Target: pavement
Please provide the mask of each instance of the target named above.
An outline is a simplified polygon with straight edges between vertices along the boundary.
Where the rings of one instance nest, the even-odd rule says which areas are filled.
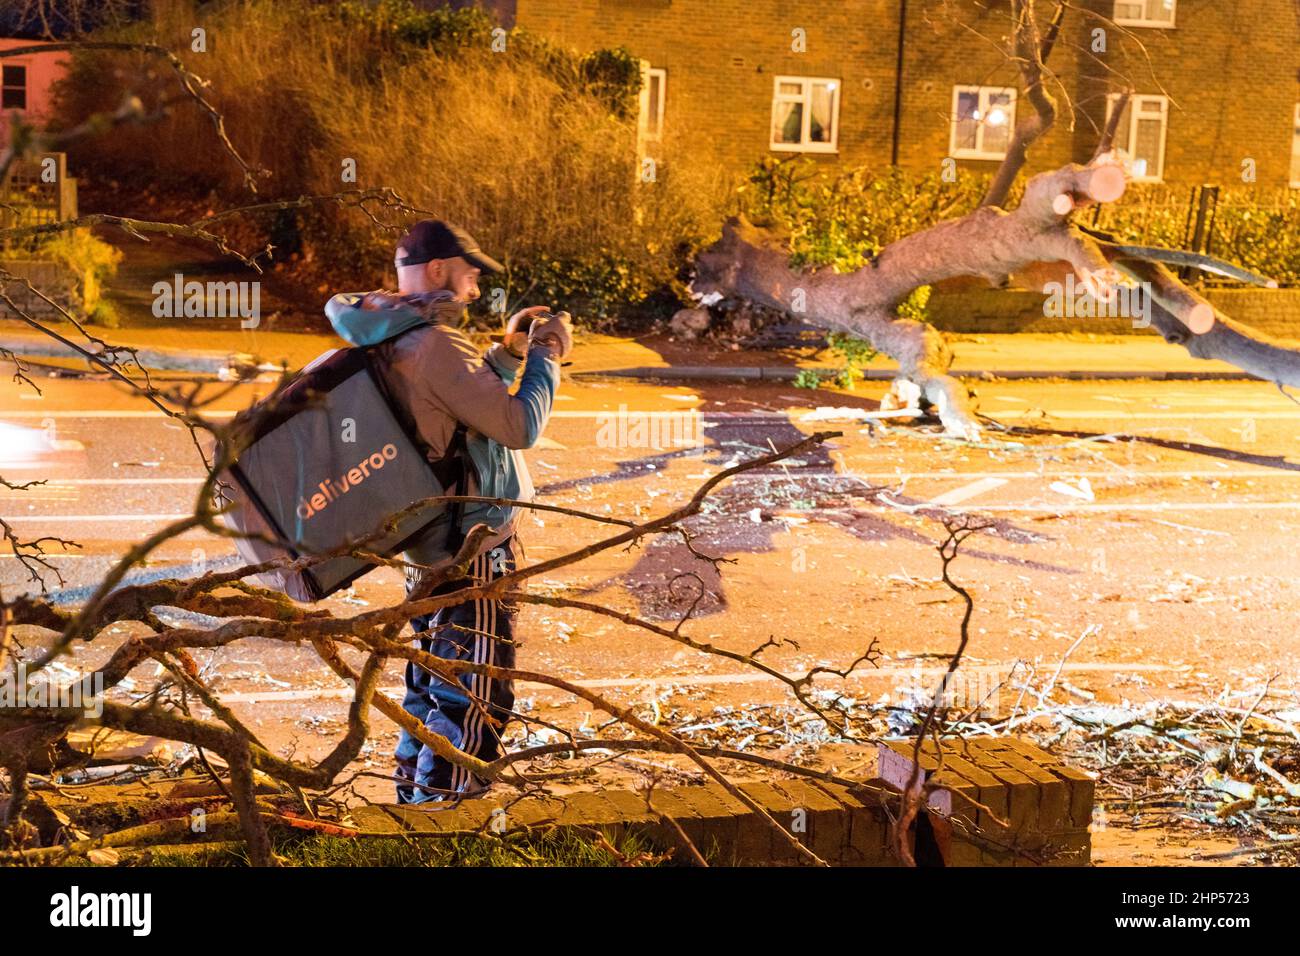
[[[1252,378],[1228,363],[1197,359],[1154,335],[1017,334],[951,335],[955,357],[953,372],[962,377],[1016,379],[1200,379],[1223,380]],[[665,381],[790,381],[803,369],[834,370],[833,358],[824,354],[800,356],[790,351],[735,351],[711,342],[684,343],[662,336],[626,337],[583,332],[570,358],[569,374]],[[154,370],[217,374],[232,364],[232,356],[241,355],[268,368],[299,368],[324,351],[341,346],[342,341],[327,333],[266,331],[257,329],[198,329],[156,326],[142,329],[92,330],[110,343],[138,348],[141,363]],[[86,361],[74,350],[14,320],[0,320],[0,348],[38,362],[53,362],[84,369]],[[863,369],[867,380],[892,379],[897,364],[880,355]],[[74,341],[81,341],[74,329],[66,325],[61,331]]]
[[[1019,379],[1059,378],[1068,379],[1247,379],[1252,377],[1228,363],[1195,359],[1184,350],[1153,335],[1017,334],[949,335],[955,355],[953,372],[961,377]],[[690,345],[675,342],[667,349],[662,338],[622,339],[605,336],[589,336],[575,349],[572,371],[651,380],[718,381],[757,380],[789,381],[802,369],[837,370],[825,354],[796,360],[790,352],[760,351],[735,352],[705,343]],[[897,364],[885,356],[878,356],[863,368],[867,380],[890,380],[896,375]]]

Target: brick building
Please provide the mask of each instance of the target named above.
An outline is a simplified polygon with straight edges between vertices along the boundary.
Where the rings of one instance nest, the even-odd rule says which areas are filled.
[[[831,165],[889,164],[922,169],[950,158],[961,168],[992,171],[1003,154],[1018,105],[1018,73],[1003,51],[1010,24],[1006,0],[847,0],[829,5],[822,0],[491,0],[498,17],[582,51],[624,45],[645,62],[647,82],[642,98],[642,136],[648,153],[672,144],[739,171],[764,156],[804,154]],[[1245,173],[1266,186],[1300,185],[1300,14],[1293,0],[1086,0],[1071,10],[1050,63],[1059,80],[1052,88],[1064,115],[1030,155],[1034,170],[1088,159],[1116,89],[1131,84],[1135,94],[1120,125],[1119,142],[1132,156],[1136,178],[1172,182],[1241,182]],[[1042,0],[1044,18],[1053,5]]]

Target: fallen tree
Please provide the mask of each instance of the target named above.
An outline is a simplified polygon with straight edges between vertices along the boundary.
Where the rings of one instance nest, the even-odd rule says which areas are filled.
[[[1300,385],[1300,350],[1231,320],[1156,259],[1160,251],[1135,249],[1077,223],[1077,210],[1119,200],[1126,190],[1126,175],[1110,147],[1128,94],[1122,94],[1091,160],[1033,176],[1027,181],[1020,204],[1010,211],[1001,208],[1033,145],[1054,123],[1058,106],[1047,88],[1047,64],[1069,4],[1059,2],[1046,29],[1040,29],[1032,1],[1013,0],[1011,58],[1020,66],[1024,99],[1034,107],[1018,120],[1006,155],[978,209],[889,243],[868,266],[850,273],[792,268],[783,235],[737,216],[726,222],[720,239],[697,257],[692,291],[707,302],[733,297],[791,313],[810,324],[859,337],[899,363],[895,389],[906,404],[918,388],[922,399],[935,408],[948,433],[957,437],[975,439],[982,429],[969,392],[950,372],[954,353],[939,329],[899,316],[898,307],[915,289],[960,276],[980,277],[999,287],[1013,274],[1039,263],[1066,262],[1085,288],[1098,298],[1113,298],[1121,275],[1144,286],[1151,304],[1151,326],[1169,342],[1182,345],[1196,358],[1223,360],[1278,386]],[[1210,258],[1186,253],[1166,258],[1208,265]]]

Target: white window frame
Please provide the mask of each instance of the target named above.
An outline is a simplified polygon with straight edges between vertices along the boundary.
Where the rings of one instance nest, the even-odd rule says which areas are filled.
[[[769,121],[769,148],[775,152],[837,153],[842,85],[840,78],[779,75],[774,78],[771,115]],[[811,103],[813,84],[832,84],[831,139],[827,142],[813,142],[809,140],[812,114]],[[776,120],[780,105],[795,102],[803,104],[802,116],[803,120],[799,143],[777,142],[776,137]],[[797,94],[783,93],[780,88],[782,83],[801,84],[801,92]]]
[[[1164,29],[1171,29],[1175,27],[1177,11],[1177,0],[1168,0],[1171,4],[1170,17],[1168,21],[1149,18],[1149,11],[1152,3],[1164,3],[1164,0],[1116,0],[1112,9],[1112,18],[1117,25]],[[1120,15],[1119,10],[1122,5],[1130,5],[1134,3],[1140,3],[1144,9],[1144,15],[1136,17],[1125,17]]]
[[[652,67],[644,59],[641,63],[641,72],[642,82],[639,97],[638,132],[639,139],[644,143],[661,141],[664,127],[667,73],[665,68]],[[656,128],[653,133],[649,130],[650,108],[650,85],[653,80],[658,80],[659,88],[658,105],[654,119]]]
[[[1167,141],[1169,122],[1169,101],[1167,96],[1156,94],[1133,94],[1128,101],[1129,117],[1126,141],[1130,146],[1126,153],[1131,159],[1136,158],[1130,150],[1135,139],[1137,121],[1140,114],[1138,107],[1140,102],[1158,102],[1161,106],[1161,126],[1159,168],[1153,173],[1149,171],[1144,175],[1135,174],[1130,167],[1127,171],[1133,182],[1163,183],[1167,157]],[[1121,95],[1121,94],[1114,93],[1107,96],[1107,124]]]
[[[1300,169],[1296,165],[1300,158],[1300,102],[1297,102],[1295,106],[1292,140],[1292,166],[1296,169]],[[1300,174],[1297,178],[1293,178],[1290,183],[1291,188],[1300,189]]]
[[[949,151],[948,155],[952,158],[999,161],[1005,158],[1006,150],[998,152],[983,149],[984,127],[982,121],[977,129],[975,148],[957,146],[960,96],[964,93],[977,93],[979,100],[978,109],[982,117],[989,109],[989,100],[993,95],[1006,94],[1009,98],[1007,123],[1009,132],[1014,131],[1016,118],[1017,92],[1015,88],[1010,88],[964,84],[960,84],[953,87],[949,124],[950,128]]]

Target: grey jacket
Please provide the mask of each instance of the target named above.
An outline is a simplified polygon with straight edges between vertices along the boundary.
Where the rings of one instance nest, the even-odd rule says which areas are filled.
[[[461,306],[448,300],[421,311],[404,305],[377,309],[361,309],[362,294],[335,295],[325,307],[326,314],[338,334],[355,345],[372,346],[375,368],[392,398],[404,406],[433,458],[442,457],[459,421],[468,426],[467,445],[474,466],[469,494],[531,501],[535,491],[521,451],[537,443],[550,415],[560,376],[558,358],[545,346],[531,346],[526,364],[496,344],[481,355],[465,334],[442,320],[458,318]],[[482,550],[490,550],[515,533],[521,516],[519,508],[467,504],[461,525],[463,532],[482,522],[495,529]],[[440,521],[406,555],[413,563],[433,565],[446,559],[446,526]],[[517,389],[511,392],[521,365],[525,367]]]

